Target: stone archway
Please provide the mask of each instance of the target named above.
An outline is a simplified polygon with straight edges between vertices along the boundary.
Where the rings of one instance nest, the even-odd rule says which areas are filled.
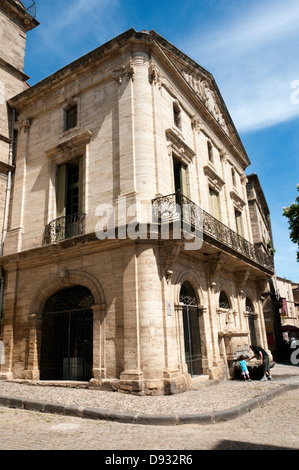
[[[31,380],[40,380],[40,374],[41,347],[42,339],[42,324],[43,312],[47,301],[52,295],[61,290],[78,285],[88,288],[92,295],[94,303],[91,307],[93,316],[93,354],[92,377],[104,377],[106,372],[105,347],[105,328],[106,308],[104,292],[100,282],[91,274],[87,272],[78,270],[62,270],[46,283],[38,288],[36,296],[33,299],[31,306],[31,312],[28,318],[28,348],[27,367],[25,371],[25,378]]]
[[[182,310],[183,320],[185,359],[188,369],[188,373],[192,376],[200,375],[203,373],[202,362],[201,340],[200,333],[198,313],[198,305],[196,296],[193,288],[189,282],[185,282],[181,287],[180,294],[180,302],[183,306]]]
[[[80,285],[61,289],[50,296],[45,305],[42,316],[42,334],[41,343],[40,380],[66,380],[89,381],[92,377],[93,353],[93,316],[92,307],[94,304],[94,299],[89,289]]]

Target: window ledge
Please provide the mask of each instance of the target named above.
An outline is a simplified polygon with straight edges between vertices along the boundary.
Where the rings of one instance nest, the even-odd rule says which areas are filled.
[[[50,148],[46,149],[46,154],[50,157],[57,156],[58,153],[64,153],[68,149],[82,145],[86,145],[90,140],[92,136],[92,131],[83,131],[80,129],[73,129],[73,132],[67,131],[62,134],[66,134],[60,142],[60,143]]]

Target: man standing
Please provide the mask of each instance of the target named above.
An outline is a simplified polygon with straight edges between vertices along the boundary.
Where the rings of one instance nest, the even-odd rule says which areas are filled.
[[[250,360],[254,358],[260,359],[264,374],[262,379],[260,380],[264,381],[268,379],[269,380],[273,380],[272,375],[271,377],[270,366],[269,356],[267,353],[263,348],[258,346],[250,345],[250,347],[254,354],[248,359]]]

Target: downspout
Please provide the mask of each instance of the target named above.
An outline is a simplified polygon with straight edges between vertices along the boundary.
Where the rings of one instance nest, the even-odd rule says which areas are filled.
[[[12,172],[11,167],[14,163],[14,128],[16,116],[16,112],[13,108],[11,128],[11,140],[10,144],[9,151],[8,163],[10,167],[8,174],[6,194],[6,199],[4,216],[2,236],[1,245],[1,258],[4,253],[4,243],[7,231],[8,219],[10,199],[11,189]],[[3,317],[3,302],[5,279],[4,274],[3,267],[1,268],[0,279],[0,327]]]

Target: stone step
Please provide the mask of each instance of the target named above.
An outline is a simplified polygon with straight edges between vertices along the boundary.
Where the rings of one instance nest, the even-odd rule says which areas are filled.
[[[197,376],[193,376],[191,380],[191,389],[196,389],[203,386],[208,384],[210,380],[209,375],[199,375]]]

